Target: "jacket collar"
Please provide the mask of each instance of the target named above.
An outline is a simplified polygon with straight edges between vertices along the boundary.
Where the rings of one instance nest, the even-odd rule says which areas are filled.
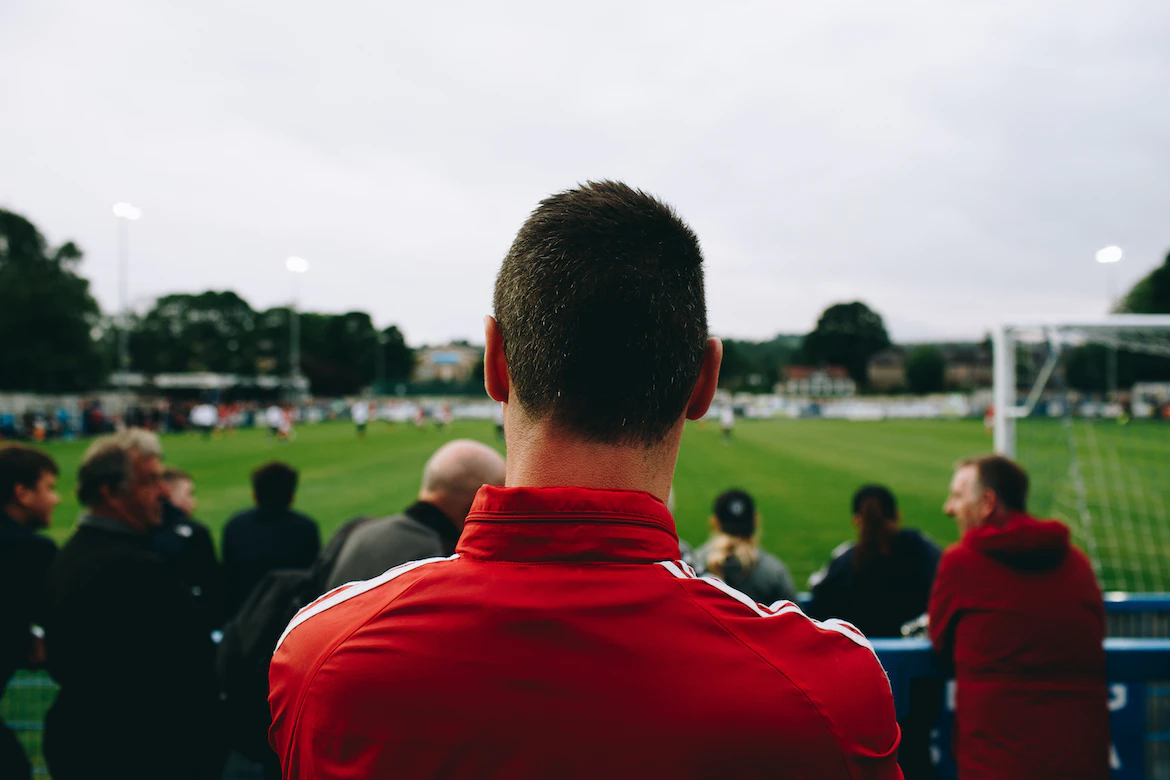
[[[33,530],[22,524],[16,521],[4,511],[0,509],[0,538],[16,539],[29,537],[33,535]]]
[[[673,519],[663,502],[648,493],[637,491],[615,491],[568,487],[540,488],[507,488],[484,486],[478,492],[457,548],[460,555],[472,558],[512,561],[650,562],[679,559],[679,543]]]
[[[459,530],[448,516],[434,504],[424,501],[417,501],[405,510],[403,514],[422,525],[432,530],[439,536],[448,555],[455,550],[460,534]]]
[[[114,519],[90,513],[86,513],[77,523],[79,528],[89,528],[111,533],[128,535],[133,536],[139,536],[142,534],[132,527]]]

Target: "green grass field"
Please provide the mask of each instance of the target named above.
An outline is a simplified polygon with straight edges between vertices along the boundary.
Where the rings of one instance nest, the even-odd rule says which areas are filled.
[[[958,537],[953,524],[941,511],[954,461],[991,450],[991,438],[979,421],[937,420],[894,420],[875,422],[813,419],[739,422],[730,446],[723,445],[718,425],[688,423],[675,475],[676,520],[681,537],[697,546],[706,538],[711,504],[720,491],[739,486],[755,495],[763,520],[762,544],[787,562],[799,586],[824,563],[835,546],[852,535],[849,504],[853,490],[867,482],[886,483],[898,496],[905,524],[922,529],[944,546]],[[1033,477],[1031,508],[1037,514],[1058,515],[1072,526],[1076,542],[1099,558],[1105,589],[1150,591],[1170,589],[1170,425],[1079,420],[1069,433],[1058,421],[1030,420],[1020,425],[1019,455]],[[339,423],[299,426],[294,443],[274,443],[262,430],[246,430],[208,440],[191,433],[163,437],[167,461],[188,471],[197,479],[198,517],[217,533],[232,513],[251,504],[249,473],[272,458],[289,462],[302,472],[296,507],[319,521],[325,539],[349,517],[397,513],[414,499],[425,460],[442,442],[461,437],[475,438],[503,449],[488,422],[456,422],[444,431],[407,425],[374,424],[365,440],[358,439],[351,424]],[[60,490],[64,498],[50,533],[60,543],[67,538],[81,510],[74,497],[74,475],[86,442],[47,444],[62,469]],[[1077,455],[1083,486],[1083,503],[1068,472],[1071,452]]]
[[[853,533],[848,505],[853,491],[868,480],[888,484],[899,498],[906,523],[923,529],[942,544],[956,539],[953,523],[940,512],[954,460],[990,449],[990,439],[980,423],[927,421],[853,422],[829,420],[740,422],[731,446],[723,446],[717,425],[688,424],[675,477],[676,517],[681,537],[697,545],[707,536],[710,507],[717,493],[730,487],[743,487],[756,497],[764,524],[763,545],[788,562],[799,585],[827,560],[830,550]],[[218,532],[231,513],[250,504],[249,473],[272,458],[287,461],[302,472],[295,507],[319,521],[325,539],[347,519],[362,514],[380,515],[398,512],[414,499],[425,460],[442,442],[466,436],[498,446],[491,423],[457,422],[443,432],[406,425],[374,425],[365,441],[357,438],[351,425],[341,423],[299,426],[296,441],[286,444],[271,442],[264,431],[248,430],[206,441],[193,433],[163,437],[166,461],[188,471],[197,479],[198,517]],[[74,496],[74,476],[85,442],[48,444],[62,471],[60,487],[63,498],[50,533],[60,542],[67,538],[81,510]]]
[[[904,421],[860,422],[817,420],[740,421],[729,446],[723,445],[718,425],[688,424],[675,475],[676,519],[681,537],[696,545],[706,539],[711,504],[719,491],[741,486],[755,495],[763,520],[763,545],[786,560],[799,587],[824,563],[835,546],[853,535],[849,505],[852,492],[864,482],[885,483],[898,495],[905,524],[922,529],[943,546],[956,540],[955,525],[940,511],[955,460],[991,450],[991,439],[980,421]],[[1170,503],[1170,425],[1079,421],[1069,430],[1058,421],[1029,421],[1020,427],[1019,454],[1033,475],[1032,508],[1036,514],[1057,513],[1070,524],[1081,547],[1096,548],[1106,589],[1167,590],[1170,564],[1170,526],[1165,509]],[[250,504],[249,473],[273,458],[289,462],[302,472],[296,507],[318,520],[325,538],[351,516],[395,514],[414,500],[425,459],[443,442],[467,436],[502,448],[490,423],[458,422],[443,431],[374,424],[367,439],[360,441],[349,423],[300,426],[294,443],[271,442],[264,431],[250,430],[207,440],[191,433],[163,438],[167,461],[190,472],[197,479],[198,516],[218,533],[230,514]],[[76,469],[86,442],[47,444],[60,466],[62,502],[50,533],[59,543],[67,539],[80,511],[74,495]],[[0,701],[0,715],[10,723],[39,724],[54,692],[45,676],[21,674],[20,691]],[[40,732],[32,730],[21,733],[32,756],[39,751]],[[1069,474],[1070,457],[1075,454],[1083,479],[1080,494]],[[1085,532],[1078,494],[1091,520]]]

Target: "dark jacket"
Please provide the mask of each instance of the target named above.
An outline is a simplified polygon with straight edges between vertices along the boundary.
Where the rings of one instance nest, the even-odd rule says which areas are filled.
[[[371,579],[402,563],[434,557],[447,557],[453,553],[460,534],[454,523],[435,505],[420,501],[407,508],[401,515],[370,520],[354,530],[341,548],[337,560],[327,584],[328,590],[348,582]]]
[[[1087,557],[1069,544],[1069,529],[1061,523],[1018,514],[997,525],[989,525],[970,531],[942,556],[930,604],[930,638],[945,662],[953,662],[958,687],[954,744],[956,761],[962,779],[996,778],[1000,780],[1104,780],[1109,777],[1110,741],[1103,642],[1105,629],[1102,595]]]
[[[926,612],[932,585],[941,553],[940,547],[915,529],[904,529],[897,532],[891,540],[891,553],[887,556],[874,556],[861,571],[855,564],[855,545],[843,545],[834,551],[834,558],[826,568],[810,577],[812,599],[806,612],[816,619],[838,618],[854,624],[868,637],[899,637],[902,625],[917,618]]]
[[[190,596],[168,564],[150,549],[150,539],[114,521],[87,515],[55,560],[49,576],[49,603],[45,638],[49,670],[61,687],[45,722],[44,750],[54,777],[190,778],[202,772],[216,743],[213,726],[218,687],[214,677],[214,653],[211,638],[199,619]]]
[[[182,584],[188,589],[208,631],[219,628],[224,621],[223,592],[223,576],[209,529],[168,501],[163,502],[162,524],[150,532],[151,549],[173,566]]]
[[[0,511],[0,695],[16,670],[28,666],[32,643],[31,625],[43,625],[46,605],[48,572],[58,549],[51,540],[18,523]]]
[[[256,507],[236,513],[224,527],[222,542],[222,554],[227,593],[227,609],[229,619],[234,614],[256,585],[268,572],[278,569],[306,569],[313,564],[321,548],[319,529],[315,521],[304,515],[288,509],[273,510]]]
[[[729,557],[725,563],[722,580],[759,603],[769,605],[780,600],[795,601],[797,597],[795,586],[787,568],[780,559],[764,550],[759,550],[758,560],[752,567],[744,567],[736,557]],[[694,567],[699,575],[708,575],[707,560],[711,542],[708,542],[693,552]]]

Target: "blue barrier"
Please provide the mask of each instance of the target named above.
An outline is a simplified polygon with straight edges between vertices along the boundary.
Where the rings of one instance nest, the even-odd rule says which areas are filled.
[[[1170,778],[1170,730],[1166,721],[1170,704],[1170,654],[1170,640],[1157,639],[1112,638],[1105,641],[1114,750],[1113,755],[1113,777],[1117,780],[1146,780],[1150,778]],[[899,717],[904,717],[908,709],[911,681],[920,678],[938,678],[941,672],[928,639],[877,639],[872,643],[889,676]],[[953,692],[947,695],[948,703],[938,724],[936,746],[940,759],[939,764],[943,779],[954,777],[949,748],[950,723],[953,711]]]

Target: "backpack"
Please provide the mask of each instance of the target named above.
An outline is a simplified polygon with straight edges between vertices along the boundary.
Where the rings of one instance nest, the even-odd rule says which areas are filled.
[[[268,670],[276,645],[288,624],[300,609],[321,596],[343,545],[350,534],[371,518],[359,517],[344,524],[310,569],[271,570],[256,586],[235,615],[225,626],[217,654],[217,665],[226,719],[226,728],[229,746],[251,760],[266,763],[276,760],[267,740],[271,717],[268,702]]]

